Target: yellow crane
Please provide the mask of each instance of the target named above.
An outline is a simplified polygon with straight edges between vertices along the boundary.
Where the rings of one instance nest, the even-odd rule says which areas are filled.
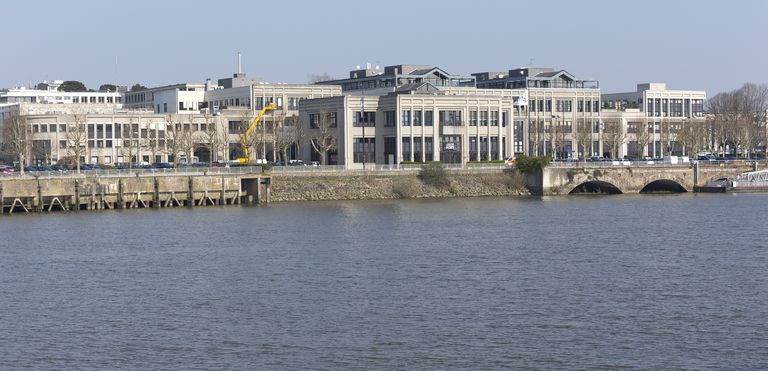
[[[238,162],[243,163],[249,163],[249,153],[247,143],[248,138],[260,120],[267,111],[273,110],[277,109],[274,103],[270,103],[262,108],[260,112],[254,119],[251,123],[247,130],[244,134],[242,138],[241,144],[244,152],[244,157],[238,158]]]

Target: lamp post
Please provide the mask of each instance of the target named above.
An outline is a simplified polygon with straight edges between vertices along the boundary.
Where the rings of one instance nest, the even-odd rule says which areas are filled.
[[[553,150],[554,154],[553,159],[557,159],[558,155],[558,149],[557,126],[560,121],[561,116],[559,115],[552,115],[552,118],[555,119],[552,126],[551,130],[550,130],[553,142]]]

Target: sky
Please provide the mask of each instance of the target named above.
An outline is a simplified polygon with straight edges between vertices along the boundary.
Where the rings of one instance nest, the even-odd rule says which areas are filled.
[[[635,91],[637,82],[666,82],[669,89],[707,90],[708,96],[737,88],[747,82],[768,83],[765,66],[768,59],[768,1],[590,1],[421,1],[417,0],[357,1],[253,1],[141,0],[121,1],[40,0],[4,2],[0,16],[0,87],[26,86],[45,80],[77,80],[94,89],[105,83],[129,86],[138,83],[150,87],[228,77],[237,70],[237,51],[242,53],[242,72],[269,82],[306,83],[313,74],[325,74],[344,79],[356,65],[426,64],[439,66],[449,73],[461,75],[531,66],[564,69],[579,78],[599,80],[603,93]]]

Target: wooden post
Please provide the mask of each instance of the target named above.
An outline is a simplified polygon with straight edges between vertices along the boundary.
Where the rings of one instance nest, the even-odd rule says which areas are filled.
[[[37,182],[37,197],[36,195],[37,200],[36,211],[41,213],[44,209],[42,194],[41,183],[40,185],[40,180],[38,177]]]
[[[188,176],[188,183],[187,202],[187,206],[192,207],[190,206],[194,206],[193,187],[193,180],[192,176]]]
[[[118,178],[118,185],[117,204],[117,208],[121,208],[120,209],[124,208],[123,187],[123,183],[122,178]]]
[[[159,208],[160,206],[159,185],[159,183],[157,177],[153,177],[154,190],[153,195],[153,208]]]
[[[255,189],[255,194],[253,200],[253,204],[260,204],[261,200],[261,177],[256,178],[256,186],[251,188]]]
[[[267,203],[267,205],[270,201],[270,195],[271,181],[271,177],[266,177],[265,180],[265,198],[265,203]]]
[[[79,180],[75,180],[75,188],[74,203],[75,211],[79,211],[80,207],[80,193]]]
[[[221,177],[221,186],[220,195],[218,203],[220,205],[224,205],[226,204],[225,193],[225,182],[223,174]]]

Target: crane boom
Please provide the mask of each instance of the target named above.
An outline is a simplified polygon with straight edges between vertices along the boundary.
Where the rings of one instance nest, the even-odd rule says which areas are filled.
[[[256,117],[252,121],[242,138],[241,143],[244,153],[244,157],[237,159],[241,163],[245,163],[249,162],[249,153],[247,143],[248,138],[257,125],[260,120],[267,111],[274,110],[276,109],[275,103],[271,103],[264,106]]]

